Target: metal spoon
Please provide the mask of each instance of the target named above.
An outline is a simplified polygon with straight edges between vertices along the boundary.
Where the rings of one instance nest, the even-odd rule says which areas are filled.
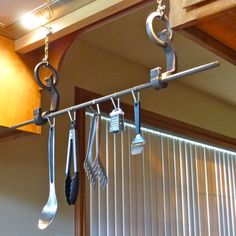
[[[44,229],[48,227],[53,220],[56,214],[57,210],[57,205],[58,207],[57,200],[55,190],[55,172],[54,168],[55,156],[55,118],[53,118],[53,124],[50,123],[50,120],[49,122],[50,126],[49,133],[48,147],[48,151],[49,157],[48,155],[49,167],[49,195],[48,200],[42,211],[41,216],[38,222],[38,227],[43,230]]]

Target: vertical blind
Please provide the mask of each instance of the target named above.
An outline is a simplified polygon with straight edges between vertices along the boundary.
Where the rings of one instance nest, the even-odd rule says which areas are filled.
[[[109,134],[109,121],[105,116],[102,120],[101,156],[104,167],[105,166],[108,178],[108,184],[103,190],[98,183],[94,190],[87,178],[86,183],[86,236],[153,236],[162,235],[193,236],[215,235],[224,236],[235,235],[236,209],[235,198],[236,194],[235,177],[235,153],[156,131],[151,129],[143,129],[142,133],[146,142],[144,152],[137,156],[130,156],[130,145],[135,135],[134,127],[129,124],[125,124],[125,132],[118,134]],[[92,115],[86,114],[86,133],[88,134]]]

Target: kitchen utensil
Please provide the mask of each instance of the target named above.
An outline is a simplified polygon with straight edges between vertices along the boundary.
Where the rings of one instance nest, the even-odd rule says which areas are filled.
[[[101,137],[101,116],[99,113],[98,116],[96,128],[96,155],[92,165],[93,167],[93,169],[96,175],[101,187],[105,187],[105,186],[107,183],[107,179],[106,172],[102,164],[100,157],[100,147],[101,141],[100,143]]]
[[[79,183],[79,174],[77,166],[77,161],[76,142],[75,124],[75,120],[71,119],[69,134],[68,144],[67,155],[66,168],[65,175],[66,173],[65,184],[65,197],[68,204],[71,205],[75,204],[78,195]],[[74,175],[72,178],[71,171],[72,165],[72,161],[73,159]]]
[[[135,125],[135,130],[136,136],[132,142],[131,147],[131,153],[132,155],[136,155],[141,154],[144,148],[145,141],[143,137],[141,136],[140,121],[140,102],[138,97],[138,101],[135,97],[134,92],[133,95],[135,99],[134,103],[134,107]]]
[[[98,116],[98,114],[96,113],[94,113],[92,122],[90,126],[90,130],[89,135],[87,149],[86,157],[84,163],[84,168],[87,175],[93,187],[95,188],[96,184],[96,175],[93,169],[92,162],[92,151],[94,139],[96,131],[96,127]]]
[[[118,107],[116,107],[116,105],[113,99],[111,98],[112,101],[115,108],[110,114],[110,129],[109,131],[113,133],[115,133],[119,132],[124,131],[124,113],[120,107],[120,102],[119,102],[120,100],[118,99]]]
[[[48,200],[42,211],[41,216],[38,222],[38,226],[40,229],[44,229],[48,227],[53,220],[56,214],[58,205],[57,203],[57,199],[55,191],[55,172],[54,168],[55,162],[55,118],[53,118],[53,122],[52,124],[48,118],[48,121],[50,126],[49,130],[48,151],[49,171],[49,195]]]

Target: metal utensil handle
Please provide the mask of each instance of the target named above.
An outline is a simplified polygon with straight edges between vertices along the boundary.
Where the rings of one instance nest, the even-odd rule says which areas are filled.
[[[70,171],[71,167],[71,161],[72,151],[73,151],[71,147],[72,147],[73,144],[71,143],[73,142],[71,138],[71,131],[70,129],[69,136],[68,145],[67,149],[67,153],[66,166],[65,174],[68,175]]]
[[[135,124],[135,132],[136,134],[140,134],[141,133],[140,126],[140,101],[136,101],[134,104],[134,108]]]
[[[48,147],[49,159],[48,157],[49,165],[49,179],[51,184],[55,183],[54,182],[55,176],[54,163],[55,165],[55,125],[51,125],[49,129],[49,138]]]
[[[99,113],[98,115],[96,127],[96,158],[99,158],[100,154],[100,147],[101,141],[100,143],[101,135],[101,116]]]
[[[73,123],[71,129],[72,138],[71,141],[72,141],[71,145],[72,145],[71,147],[73,155],[74,171],[74,175],[71,180],[70,193],[70,205],[75,204],[78,195],[79,187],[79,173],[77,169],[77,160],[76,143],[76,136],[75,127],[75,123]]]
[[[90,129],[88,141],[87,153],[86,154],[86,160],[89,157],[92,149],[92,147],[94,140],[96,129],[97,118],[97,114],[94,114],[92,122]]]
[[[75,173],[78,172],[77,159],[77,149],[76,136],[75,125],[74,123],[71,131],[72,135],[72,147],[73,155],[74,171]]]
[[[72,152],[73,151],[71,147],[72,147],[71,130],[69,132],[69,137],[67,153],[66,169],[65,186],[64,184],[65,195],[66,201],[67,201],[69,205],[70,203],[70,197],[71,181],[71,175],[70,171],[71,167]]]

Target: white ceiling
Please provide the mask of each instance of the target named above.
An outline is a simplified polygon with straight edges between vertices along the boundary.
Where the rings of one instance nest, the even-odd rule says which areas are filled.
[[[47,2],[46,0],[12,0],[8,1],[4,0],[0,0],[0,23],[6,26],[7,26],[15,22],[23,15],[28,12],[33,10],[34,9]]]
[[[152,44],[147,36],[145,28],[145,24],[148,14],[156,9],[156,5],[152,4],[138,11],[114,21],[108,24],[89,32],[82,36],[82,39],[90,43],[117,55],[124,57],[150,69],[158,66],[162,66],[164,72],[165,64],[165,58],[162,49]],[[220,60],[221,64],[220,68],[215,69],[195,75],[181,79],[180,82],[202,91],[234,105],[236,105],[236,66],[233,65],[215,55],[177,33],[176,32],[173,41],[177,53],[178,61],[178,71],[179,71],[206,63],[216,60]]]
[[[23,15],[29,12],[34,12],[36,15],[40,13],[47,12],[42,10],[48,9],[47,6],[50,6],[50,12],[53,13],[47,23],[52,21],[65,15],[81,7],[96,0],[14,0],[8,1],[4,0],[0,0],[0,35],[13,39],[17,39],[30,32],[32,30],[23,27],[20,20]]]

